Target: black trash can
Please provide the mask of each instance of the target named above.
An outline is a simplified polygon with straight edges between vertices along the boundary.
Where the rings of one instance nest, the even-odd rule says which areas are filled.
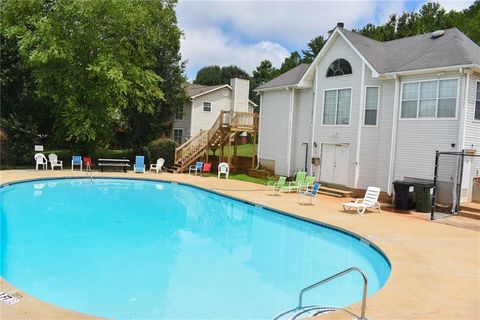
[[[416,199],[416,211],[419,212],[427,213],[431,211],[432,191],[433,186],[434,186],[432,182],[418,182],[414,184],[414,188]]]
[[[413,189],[414,183],[405,181],[394,181],[393,183],[395,192],[394,203],[395,209],[402,210],[410,210],[414,208],[414,196]]]

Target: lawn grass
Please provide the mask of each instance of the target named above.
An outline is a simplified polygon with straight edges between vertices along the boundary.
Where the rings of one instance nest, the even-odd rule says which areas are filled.
[[[237,146],[237,156],[249,157],[253,157],[254,153],[253,146],[252,144],[243,144]],[[224,152],[225,156],[228,155],[228,147],[224,147]],[[221,154],[221,150],[219,149],[215,151],[215,155],[218,156]],[[233,157],[234,149],[233,144],[231,150],[231,154]],[[213,151],[210,150],[209,155],[213,155]],[[255,147],[256,149],[256,144]]]
[[[230,180],[231,179],[244,181],[265,185],[270,181],[272,181],[273,178],[258,178],[249,176],[246,174],[233,174],[229,175]]]

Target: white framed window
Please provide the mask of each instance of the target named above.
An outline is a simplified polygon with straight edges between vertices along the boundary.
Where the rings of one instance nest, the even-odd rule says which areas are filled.
[[[203,111],[206,112],[211,112],[212,103],[210,102],[203,102]]]
[[[480,81],[477,81],[476,92],[475,106],[474,113],[474,120],[479,120],[480,122]]]
[[[420,81],[406,82],[402,84],[402,94],[401,119],[441,118],[452,119],[456,118],[458,89],[458,78],[452,79],[428,80]]]
[[[183,105],[179,111],[175,113],[175,120],[183,120],[184,118],[184,108]]]
[[[324,90],[324,95],[323,125],[349,125],[350,118],[351,100],[351,87],[346,89],[342,89]]]
[[[380,88],[377,86],[367,86],[366,89],[365,99],[365,103],[364,126],[377,126],[378,118],[379,100]]]
[[[183,142],[183,129],[173,129],[173,140],[179,144],[180,146]]]

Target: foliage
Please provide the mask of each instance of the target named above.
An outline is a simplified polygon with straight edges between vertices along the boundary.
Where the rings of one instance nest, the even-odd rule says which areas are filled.
[[[267,82],[280,75],[280,71],[274,67],[272,63],[268,60],[262,60],[257,68],[253,71],[253,75],[251,79],[251,86],[253,89]],[[252,91],[250,98],[253,101],[259,106],[259,96]]]
[[[308,64],[312,63],[315,58],[320,51],[323,47],[325,45],[326,41],[323,36],[320,35],[312,39],[307,45],[308,48],[306,50],[302,50],[303,57],[302,60],[303,63],[308,63]]]
[[[161,138],[150,142],[147,146],[148,153],[150,157],[150,162],[155,163],[158,158],[164,158],[165,162],[164,166],[169,167],[173,165],[175,160],[175,149],[179,146],[176,142],[170,139],[165,138]]]
[[[25,95],[46,102],[52,106],[50,114],[54,122],[54,138],[59,142],[93,147],[109,145],[118,128],[126,132],[136,132],[141,129],[152,130],[154,135],[164,130],[162,120],[174,113],[178,100],[182,100],[183,76],[183,65],[180,61],[179,51],[181,31],[178,29],[174,10],[175,0],[141,1],[92,0],[78,1],[60,0],[56,1],[38,0],[22,0],[14,1],[2,0],[1,36],[12,49],[2,54],[2,68],[5,60],[7,70],[17,70],[21,73],[11,72],[15,81],[9,78],[7,83],[2,82],[2,88],[10,101],[15,101],[11,97],[21,97],[22,88],[27,88]],[[27,103],[9,103],[9,108],[25,108]],[[23,85],[15,91],[14,81]],[[2,96],[2,105],[5,100]]]
[[[285,59],[280,68],[280,72],[281,74],[286,72],[292,69],[302,63],[302,59],[300,54],[296,51],[293,51],[289,57],[285,58]]]
[[[11,165],[20,165],[34,162],[33,161],[34,151],[34,146],[37,140],[37,128],[31,118],[22,121],[21,122],[16,114],[11,114],[6,118],[2,118],[0,124],[7,137],[7,141],[8,149],[6,153],[7,155],[7,163]]]
[[[237,66],[233,65],[221,67],[216,65],[202,67],[197,73],[196,78],[193,82],[195,84],[208,85],[208,86],[224,84],[230,84],[230,79],[235,78],[250,79],[250,75],[244,70]]]

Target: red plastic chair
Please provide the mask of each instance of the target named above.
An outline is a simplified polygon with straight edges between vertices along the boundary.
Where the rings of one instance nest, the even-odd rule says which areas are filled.
[[[92,161],[91,157],[88,157],[84,156],[83,159],[83,163],[85,166],[87,170],[91,170],[92,162]]]
[[[204,173],[209,173],[211,172],[211,168],[212,164],[210,163],[204,163],[202,170],[202,177]]]

